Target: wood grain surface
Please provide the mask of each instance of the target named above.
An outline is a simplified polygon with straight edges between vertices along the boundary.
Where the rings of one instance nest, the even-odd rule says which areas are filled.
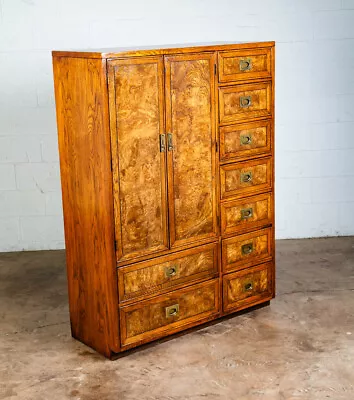
[[[135,301],[140,298],[143,298],[180,287],[182,285],[190,284],[199,280],[215,277],[218,273],[218,244],[214,243],[208,245],[202,246],[144,262],[134,264],[130,266],[118,268],[119,297],[121,302],[131,300]]]
[[[66,51],[52,51],[53,56],[60,57],[96,58],[122,58],[141,57],[161,55],[171,55],[196,53],[231,50],[242,49],[246,49],[249,51],[253,51],[253,49],[260,48],[273,47],[276,43],[273,41],[267,41],[265,42],[255,42],[251,43],[247,42],[232,42],[216,43],[209,44],[198,43],[186,45],[180,44],[175,44],[144,46],[135,46],[125,47],[107,48],[84,50],[80,50],[74,51],[70,50]]]
[[[239,310],[256,304],[262,301],[266,301],[272,299],[272,263],[267,263],[256,267],[225,275],[223,278],[223,308],[225,312]]]
[[[252,194],[261,193],[259,192],[270,190],[272,186],[272,179],[273,175],[272,168],[272,160],[269,156],[268,158],[262,158],[257,160],[242,162],[244,163],[234,163],[220,166],[220,182],[221,198],[225,199],[229,197],[237,198]]]
[[[179,330],[183,329],[190,324],[195,324],[219,312],[219,307],[218,280],[216,279],[187,288],[172,292],[167,295],[159,297],[146,301],[137,303],[131,306],[121,308],[121,336],[122,346],[133,344],[140,344],[144,342],[156,339],[159,337],[174,333]],[[179,309],[176,315],[166,316],[166,308],[175,306],[177,305]]]
[[[272,257],[272,228],[257,230],[257,231],[228,238],[222,241],[222,260],[223,272],[235,271],[247,268],[260,263],[266,261]]]
[[[187,55],[171,57],[166,57],[166,131],[172,134],[173,149],[168,152],[168,180],[169,202],[170,240],[171,247],[181,246],[187,242],[199,240],[209,237],[216,237],[217,233],[216,194],[215,130],[214,69],[216,58],[215,54],[206,53],[198,55]]]
[[[60,58],[53,58],[56,103],[64,219],[69,300],[72,335],[89,346],[109,357],[120,349],[119,341],[117,301],[117,283],[115,259],[112,180],[106,70],[106,62],[101,60]]]
[[[271,77],[271,54],[269,48],[262,48],[264,49],[243,50],[239,50],[227,52],[218,52],[219,72],[219,82],[224,82],[240,80],[248,80],[266,78]],[[249,63],[249,69],[244,69],[245,63]]]
[[[111,123],[113,147],[116,151],[114,156],[115,204],[118,260],[132,258],[140,255],[154,253],[168,248],[167,207],[166,180],[166,164],[165,153],[160,151],[160,134],[164,134],[163,79],[163,58],[152,57],[129,60],[109,61]]]
[[[245,232],[272,224],[273,218],[273,203],[271,193],[249,197],[242,199],[224,202],[221,203],[221,233],[223,237],[238,232]],[[242,210],[251,210],[251,216],[248,218],[242,218]]]
[[[247,84],[223,87],[219,87],[219,121],[221,125],[225,125],[238,122],[260,118],[267,118],[271,116],[272,106],[271,108],[272,96],[272,87],[270,82],[261,83]],[[249,97],[251,101],[251,105],[248,107],[241,107],[240,101],[242,97]]]
[[[272,143],[272,120],[267,120],[265,121],[260,121],[235,125],[225,126],[220,127],[220,162],[223,163],[235,161],[239,161],[241,159],[270,154]]]

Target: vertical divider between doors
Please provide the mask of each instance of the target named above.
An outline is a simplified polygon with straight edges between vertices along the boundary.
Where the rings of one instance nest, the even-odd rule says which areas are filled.
[[[167,190],[168,212],[169,240],[169,245],[170,249],[171,249],[175,240],[175,225],[174,202],[173,172],[173,153],[167,149],[166,153],[167,165]],[[171,88],[171,64],[169,61],[167,56],[164,56],[164,76],[165,98],[165,129],[166,135],[169,133],[173,133],[172,120]]]
[[[165,146],[165,169],[166,173],[165,178],[166,207],[167,208],[166,213],[167,213],[166,217],[167,229],[167,240],[168,238],[167,245],[168,249],[171,249],[171,233],[170,214],[170,210],[169,187],[169,178],[168,180],[169,175],[168,154],[168,148],[169,147]],[[166,57],[164,54],[162,57],[162,75],[163,95],[162,100],[163,98],[163,131],[165,135],[167,142],[167,99],[166,80],[167,82],[166,75]]]

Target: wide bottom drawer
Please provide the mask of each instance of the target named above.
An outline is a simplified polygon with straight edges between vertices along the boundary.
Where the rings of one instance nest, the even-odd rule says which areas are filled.
[[[179,290],[168,294],[132,305],[120,308],[121,338],[121,345],[131,347],[169,335],[197,324],[209,319],[219,312],[219,279],[213,279],[213,280],[194,285],[188,288]]]
[[[255,267],[246,269],[235,273],[231,273],[223,276],[223,308],[224,312],[235,311],[272,299],[273,263],[269,262]]]

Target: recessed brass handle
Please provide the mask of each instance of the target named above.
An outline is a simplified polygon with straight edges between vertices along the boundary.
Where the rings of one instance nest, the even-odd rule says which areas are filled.
[[[253,288],[253,283],[251,282],[247,282],[244,286],[244,290],[247,291],[251,291]]]
[[[170,318],[178,315],[179,311],[179,304],[174,304],[176,305],[172,305],[165,308],[166,316],[166,318]]]
[[[250,135],[241,135],[240,137],[240,141],[241,145],[246,145],[251,144],[252,140],[252,136]]]
[[[252,180],[252,172],[248,171],[250,172],[241,173],[240,180],[243,183],[251,182]]]
[[[241,59],[239,62],[239,67],[240,71],[248,71],[252,69],[252,59],[248,58],[244,58],[246,59]]]
[[[242,220],[245,219],[251,218],[253,215],[253,209],[251,208],[247,208],[245,209],[241,209],[241,218]]]
[[[247,108],[251,106],[252,104],[252,100],[251,96],[241,96],[240,99],[240,107],[243,108]]]
[[[241,246],[241,250],[243,255],[247,255],[252,253],[253,251],[253,243],[251,242],[252,243],[248,243]]]
[[[169,278],[172,277],[176,275],[178,271],[178,265],[174,265],[172,266],[166,267],[165,270],[165,276]]]
[[[168,151],[172,151],[173,149],[173,142],[172,133],[168,133],[167,136],[167,143]]]
[[[160,137],[160,152],[165,152],[166,147],[166,143],[165,134],[161,134]]]

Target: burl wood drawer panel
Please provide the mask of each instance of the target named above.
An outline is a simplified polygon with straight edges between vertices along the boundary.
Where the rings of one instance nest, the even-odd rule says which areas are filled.
[[[267,261],[272,257],[272,228],[267,228],[246,234],[236,236],[225,239],[222,242],[222,267],[224,272],[230,272],[244,269],[251,266],[256,265],[262,262]]]
[[[224,275],[223,280],[223,308],[224,312],[233,311],[245,308],[264,301],[270,300],[272,297],[272,272],[273,268],[271,263],[266,263],[261,265],[230,274]]]
[[[254,196],[234,201],[229,201],[221,203],[221,232],[223,236],[235,233],[248,231],[269,225],[272,223],[273,204],[271,194],[267,193],[262,195]]]
[[[272,160],[270,156],[269,158],[264,158],[253,161],[249,161],[241,163],[233,163],[220,166],[220,180],[221,198],[224,199],[230,197],[234,198],[257,193],[261,191],[270,190],[272,186]]]
[[[215,279],[203,283],[158,297],[129,306],[120,308],[121,330],[121,342],[122,346],[136,345],[159,338],[186,328],[206,320],[216,315],[219,311],[219,280]]]
[[[267,83],[247,84],[223,87],[219,87],[219,122],[224,125],[238,122],[254,118],[259,118],[270,117],[272,108],[271,99],[271,82],[265,82]]]
[[[218,53],[219,75],[219,82],[223,83],[224,82],[253,79],[266,78],[271,77],[271,56],[270,49],[263,48],[265,49],[241,50],[237,51],[220,52]]]
[[[220,135],[220,162],[227,162],[234,161],[241,158],[251,157],[260,155],[270,153],[271,149],[272,127],[272,120],[260,121],[249,123],[220,127],[219,131]]]
[[[217,275],[218,269],[218,258],[217,243],[202,246],[144,262],[136,263],[133,265],[118,268],[118,278],[119,298],[121,302],[132,300],[137,300],[143,297],[149,296],[173,289],[198,280],[212,277]]]

